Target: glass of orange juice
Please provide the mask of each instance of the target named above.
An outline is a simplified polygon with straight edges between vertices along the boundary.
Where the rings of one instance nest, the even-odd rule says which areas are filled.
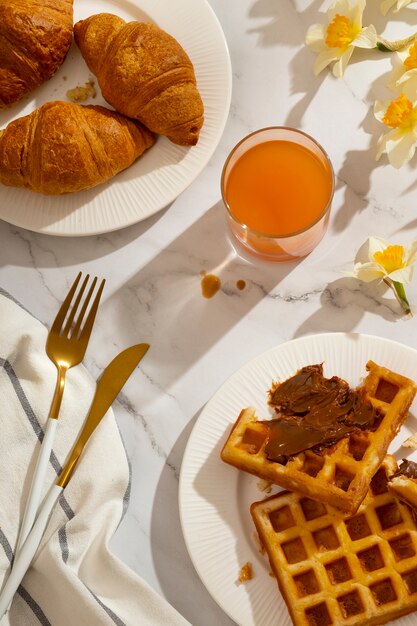
[[[302,131],[285,127],[270,127],[253,132],[238,143],[229,155],[224,165],[221,180],[222,197],[227,210],[230,229],[237,242],[253,255],[269,261],[286,261],[298,259],[310,253],[323,237],[327,227],[334,190],[334,172],[329,158],[321,146],[311,137]]]

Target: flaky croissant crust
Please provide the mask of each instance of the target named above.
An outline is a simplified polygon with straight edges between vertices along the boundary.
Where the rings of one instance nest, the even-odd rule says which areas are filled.
[[[89,68],[96,76],[104,98],[110,104],[118,111],[128,116],[139,120],[156,133],[165,135],[175,143],[182,145],[193,145],[197,143],[200,130],[203,124],[203,104],[197,88],[193,65],[185,51],[173,37],[153,24],[134,22],[127,23],[118,16],[104,13],[90,17],[75,24],[74,29],[74,38]]]
[[[100,106],[89,105],[85,106],[61,101],[54,101],[47,103],[33,112],[10,123],[4,130],[0,131],[0,182],[6,185],[25,188],[45,194],[62,194],[74,192],[93,187],[107,180],[133,163],[155,140],[153,135],[137,121],[129,120],[117,113]]]
[[[10,105],[18,100],[24,95],[50,78],[62,64],[69,49],[72,40],[73,6],[72,0],[0,0],[0,108]]]

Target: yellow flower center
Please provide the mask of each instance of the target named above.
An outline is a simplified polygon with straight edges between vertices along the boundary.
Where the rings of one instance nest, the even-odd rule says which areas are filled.
[[[417,112],[414,108],[412,103],[403,93],[395,100],[391,101],[382,120],[384,124],[393,128],[400,128],[404,130],[408,129],[414,125],[417,121]]]
[[[373,256],[374,260],[385,270],[386,274],[389,274],[396,270],[401,269],[405,266],[403,259],[404,254],[404,250],[403,246],[399,245],[390,245],[384,250],[375,252]]]
[[[408,69],[406,70],[416,69],[417,67],[417,42],[410,47],[409,51],[409,55],[405,60],[403,64]]]
[[[357,25],[354,24],[345,16],[337,14],[327,28],[327,32],[325,42],[328,47],[335,48],[343,48],[348,47],[360,32],[361,28]]]

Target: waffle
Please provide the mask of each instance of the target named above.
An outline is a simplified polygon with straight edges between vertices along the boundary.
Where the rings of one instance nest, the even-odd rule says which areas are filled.
[[[330,512],[324,504],[295,493],[284,492],[251,505],[251,513],[264,548],[293,622],[294,626],[376,626],[405,615],[417,609],[417,525],[408,507],[400,502],[387,488],[387,476],[397,469],[393,457],[387,457],[371,482],[371,488],[355,517],[343,518]]]
[[[378,410],[380,417],[378,425],[374,431],[354,431],[320,453],[310,450],[291,456],[286,465],[268,459],[264,449],[267,442],[268,430],[267,424],[257,420],[254,408],[247,408],[242,410],[221,452],[223,461],[263,479],[293,491],[297,491],[312,498],[326,503],[347,514],[354,514],[366,495],[371,479],[380,465],[392,440],[405,420],[417,389],[416,383],[369,360],[366,367],[369,372],[363,384],[365,394],[370,403]]]
[[[417,518],[417,476],[404,475],[400,473],[400,475],[396,475],[391,477],[388,483],[388,489],[413,509],[414,515]],[[416,463],[411,463],[414,467],[414,474],[416,469]],[[407,461],[404,462],[400,467],[400,471],[405,463],[406,466]]]

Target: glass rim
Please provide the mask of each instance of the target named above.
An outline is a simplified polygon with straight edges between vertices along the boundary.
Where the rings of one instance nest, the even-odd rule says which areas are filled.
[[[327,153],[318,141],[307,133],[296,128],[284,126],[269,126],[254,131],[242,138],[232,149],[229,153],[223,166],[220,181],[222,199],[229,215],[237,225],[258,236],[271,239],[284,239],[298,235],[306,232],[322,220],[329,211],[334,194],[335,182],[335,176],[332,163]],[[246,141],[255,135],[268,131],[273,131],[276,130],[284,130],[296,134],[302,135],[316,145],[325,158],[329,166],[331,177],[331,191],[328,201],[320,215],[309,225],[299,230],[284,234],[271,234],[256,230],[239,220],[233,213],[225,196],[225,178],[226,170],[232,157],[238,148]]]

